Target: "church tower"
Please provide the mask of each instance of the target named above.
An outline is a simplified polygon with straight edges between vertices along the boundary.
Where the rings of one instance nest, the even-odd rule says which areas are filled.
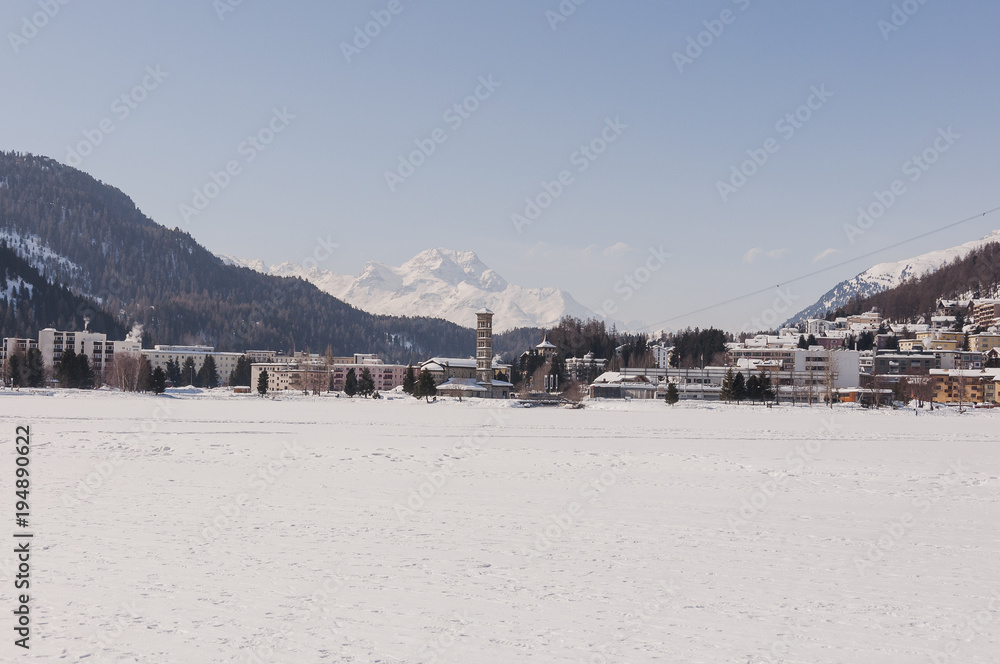
[[[492,393],[493,369],[493,344],[492,321],[494,313],[486,307],[476,313],[477,317],[477,381],[486,385]]]

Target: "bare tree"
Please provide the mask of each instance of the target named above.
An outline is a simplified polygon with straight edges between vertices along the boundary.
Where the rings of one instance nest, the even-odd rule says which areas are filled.
[[[150,365],[148,359],[140,353],[120,353],[115,355],[114,359],[108,364],[103,373],[104,380],[111,386],[126,392],[144,391],[148,388],[147,381],[150,370]]]
[[[970,403],[973,401],[970,393],[969,395],[970,381],[965,371],[960,369],[957,373],[955,382],[956,382],[959,401],[959,413],[965,413],[964,403],[967,399]]]
[[[923,407],[926,402],[932,402],[934,396],[935,380],[925,371],[915,370],[907,375],[907,381],[910,398],[917,401],[917,407]]]
[[[836,383],[838,376],[835,360],[835,351],[827,350],[824,355],[825,364],[824,367],[824,385],[826,392],[826,399],[830,408],[833,408],[834,400],[834,396],[836,389]]]
[[[581,402],[587,393],[587,384],[574,380],[569,380],[563,388],[562,396],[569,401],[576,403]]]

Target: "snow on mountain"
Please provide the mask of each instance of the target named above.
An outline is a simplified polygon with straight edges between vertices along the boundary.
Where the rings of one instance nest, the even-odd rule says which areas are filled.
[[[261,261],[219,256],[227,264],[245,267],[276,276],[301,277],[329,294],[369,313],[402,316],[426,316],[442,318],[467,327],[474,327],[476,310],[487,307],[494,311],[496,330],[503,331],[519,327],[553,327],[565,314],[585,319],[597,316],[566,292],[555,288],[525,288],[511,284],[481,261],[474,252],[439,248],[424,251],[397,268],[370,261],[356,277],[284,262],[266,269]]]
[[[5,280],[6,288],[0,282],[0,299],[10,299],[18,292],[26,288],[31,296],[35,295],[33,293],[34,286],[26,282],[19,276],[7,274]],[[4,276],[1,272],[0,277]]]
[[[947,249],[929,252],[913,258],[895,262],[879,264],[851,279],[843,281],[825,294],[814,304],[801,311],[789,320],[786,325],[794,324],[805,319],[819,317],[828,311],[846,305],[856,296],[867,297],[895,287],[912,278],[919,277],[935,271],[956,259],[963,258],[976,249],[987,244],[1000,242],[1000,229],[983,238]]]
[[[39,237],[32,235],[22,235],[11,229],[0,229],[0,242],[6,242],[15,253],[30,264],[50,280],[57,279],[64,282],[80,275],[82,271],[79,266],[63,256],[51,250]]]
[[[262,273],[267,273],[267,268],[263,261],[258,259],[244,259],[233,256],[219,254],[215,256],[220,259],[225,265],[247,268]]]

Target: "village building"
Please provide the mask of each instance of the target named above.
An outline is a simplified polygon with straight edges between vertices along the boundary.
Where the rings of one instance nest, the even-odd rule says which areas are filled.
[[[421,371],[428,370],[434,377],[438,393],[443,396],[464,397],[474,397],[492,399],[507,399],[512,395],[513,385],[509,381],[511,367],[498,362],[493,354],[493,312],[486,307],[476,312],[477,319],[476,332],[476,358],[467,360],[455,358],[433,358],[421,365]]]

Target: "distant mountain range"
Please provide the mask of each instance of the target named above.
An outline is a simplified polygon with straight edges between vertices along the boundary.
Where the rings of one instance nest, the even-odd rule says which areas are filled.
[[[935,272],[958,259],[962,259],[988,244],[1000,242],[1000,229],[981,239],[973,241],[951,248],[929,252],[916,257],[895,262],[878,264],[853,278],[842,282],[822,296],[817,302],[801,311],[787,321],[785,325],[793,325],[806,319],[822,317],[826,312],[847,306],[856,299],[866,299],[878,294],[895,288],[910,280],[926,276]]]
[[[475,326],[474,311],[487,307],[495,313],[496,331],[504,331],[519,328],[552,328],[566,315],[587,320],[597,315],[579,303],[568,292],[555,288],[526,288],[512,284],[482,262],[474,252],[438,248],[424,251],[397,268],[373,261],[367,263],[359,276],[350,276],[289,263],[266,267],[262,261],[219,256],[227,264],[245,267],[273,276],[302,278],[333,296],[369,313],[399,316],[435,316],[466,327]]]
[[[0,298],[5,303],[0,325],[0,336],[36,335],[38,328],[54,325],[69,329],[82,329],[84,316],[91,318],[91,330],[117,335],[137,324],[143,326],[145,344],[208,344],[223,350],[244,350],[253,348],[324,353],[328,348],[338,355],[371,351],[390,361],[409,361],[436,355],[473,356],[475,337],[462,327],[430,316],[437,312],[428,307],[421,317],[378,316],[356,309],[300,279],[270,276],[224,263],[183,231],[165,228],[144,215],[124,193],[80,171],[44,157],[0,151],[0,241],[6,240]],[[41,278],[57,288],[42,288]]]

